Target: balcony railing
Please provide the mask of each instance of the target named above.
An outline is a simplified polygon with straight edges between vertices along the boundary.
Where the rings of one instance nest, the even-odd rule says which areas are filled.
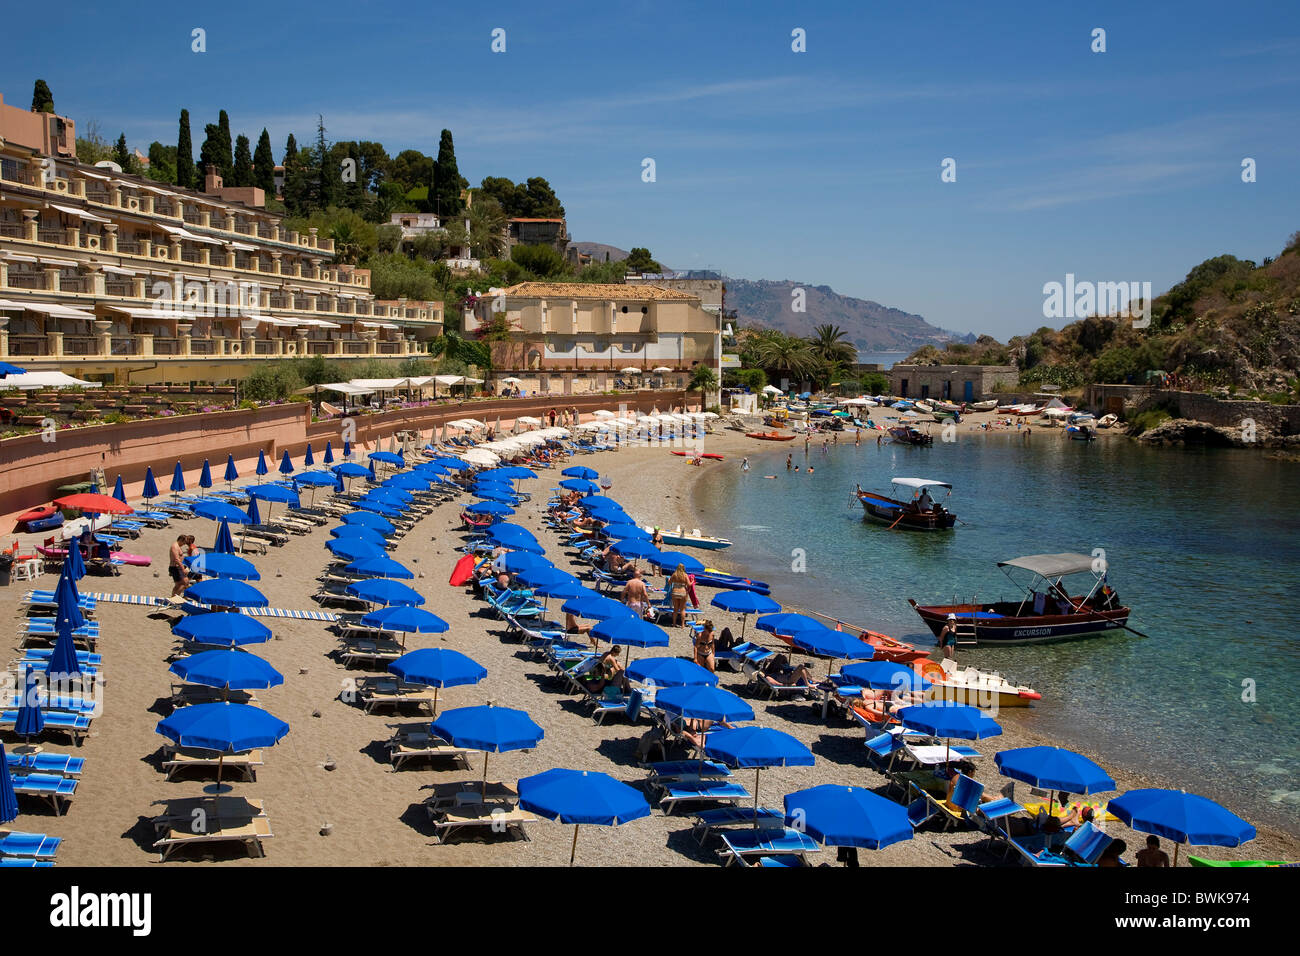
[[[218,340],[208,339],[191,339],[191,354],[198,355],[210,355],[219,354],[218,345]]]
[[[17,222],[0,222],[0,237],[17,238],[22,238],[24,234],[22,224]]]
[[[47,339],[42,335],[10,334],[9,339],[9,350],[11,355],[16,356],[22,355],[29,356],[38,356],[46,353]]]
[[[153,342],[153,350],[155,355],[176,355],[180,353],[180,343],[178,338],[173,337],[155,336]]]
[[[65,335],[63,341],[63,350],[66,355],[95,355],[98,350],[98,339],[93,336],[79,336]]]
[[[65,273],[60,277],[60,291],[86,294],[92,291],[91,283],[88,277],[83,275],[77,275],[73,276]]]
[[[44,289],[44,276],[31,273],[17,273],[11,271],[8,278],[8,285],[12,288],[37,290]]]

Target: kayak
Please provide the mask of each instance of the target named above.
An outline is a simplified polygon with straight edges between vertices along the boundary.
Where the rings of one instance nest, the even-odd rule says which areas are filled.
[[[64,517],[61,511],[56,511],[52,514],[36,519],[26,519],[25,524],[28,532],[35,532],[53,529],[61,526],[64,522]]]
[[[147,567],[151,565],[151,557],[118,551],[110,551],[110,560],[133,566]],[[67,549],[44,546],[39,546],[35,549],[44,557],[62,559],[68,554]]]
[[[1284,861],[1250,860],[1239,860],[1231,861],[1211,860],[1196,856],[1189,855],[1188,860],[1193,867],[1223,867],[1240,868],[1263,867],[1287,867],[1296,866],[1297,864]]]
[[[755,432],[751,433],[746,433],[747,437],[764,440],[773,441],[791,441],[797,436],[793,434],[785,435],[775,432]]]
[[[703,453],[700,457],[708,459],[719,460],[724,460],[724,456],[722,454],[712,453]]]
[[[766,583],[724,573],[716,570],[707,569],[703,572],[699,572],[694,575],[696,583],[707,586],[735,590],[746,590],[765,595],[770,594],[770,587]]]

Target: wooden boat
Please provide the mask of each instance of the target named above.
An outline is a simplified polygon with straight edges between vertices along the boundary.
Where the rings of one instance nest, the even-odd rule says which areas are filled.
[[[790,441],[797,437],[795,434],[784,435],[777,432],[750,432],[746,433],[747,437],[763,440],[772,441],[782,441],[780,442]]]
[[[856,488],[856,495],[863,507],[867,518],[895,527],[913,530],[947,530],[954,527],[956,516],[932,500],[929,489],[938,488],[953,489],[950,483],[917,478],[895,478],[890,481],[895,487],[912,489],[913,494],[910,500],[901,500]]]
[[[971,406],[974,411],[980,412],[991,411],[997,408],[997,401],[995,400],[987,400],[975,403]]]
[[[872,646],[875,650],[875,655],[873,659],[909,664],[928,658],[930,652],[926,650],[877,632],[864,631],[859,634],[859,638]]]
[[[936,422],[943,423],[949,421],[960,422],[960,417],[957,411],[937,410],[932,413],[933,418]]]
[[[938,639],[949,615],[955,615],[959,630],[958,645],[1013,645],[1045,643],[1099,635],[1124,628],[1132,609],[1122,605],[1108,584],[1105,562],[1075,552],[1026,556],[998,563],[1013,582],[1009,569],[1027,570],[1031,576],[1028,584],[1019,585],[1026,593],[1022,600],[965,603],[949,605],[919,605],[913,598],[908,601]],[[1062,582],[1065,577],[1086,573],[1092,574],[1093,582],[1086,594],[1070,596]]]
[[[962,407],[952,402],[936,401],[931,403],[933,411],[939,412],[961,413]]]
[[[1097,420],[1097,428],[1110,428],[1116,425],[1119,419],[1115,414],[1108,414]]]
[[[1009,707],[1027,707],[1033,702],[1041,699],[1041,695],[1028,686],[1016,685],[996,673],[986,672],[970,667],[960,667],[952,660],[944,659],[938,662],[926,661],[921,664],[921,676],[932,683],[926,694],[928,699],[961,704],[996,710]]]
[[[680,526],[671,531],[660,529],[664,544],[690,547],[711,550],[720,550],[731,546],[732,542],[727,539],[708,536],[701,533],[699,529],[694,529],[689,533],[684,533]],[[654,534],[654,526],[646,526],[643,530],[649,533]]]
[[[1067,435],[1071,440],[1082,441],[1094,441],[1096,438],[1095,434],[1089,425],[1084,424],[1082,425],[1071,425],[1066,428]]]
[[[932,406],[923,402],[916,402],[914,406],[915,410],[923,414],[931,414],[934,410]]]
[[[889,434],[894,441],[905,444],[920,446],[933,445],[933,437],[909,426],[899,425],[888,429]]]

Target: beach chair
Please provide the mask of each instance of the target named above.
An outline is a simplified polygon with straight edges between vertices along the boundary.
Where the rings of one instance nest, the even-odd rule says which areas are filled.
[[[457,807],[487,803],[514,805],[518,803],[519,797],[517,790],[500,781],[490,781],[485,784],[480,780],[464,780],[454,782],[430,784],[423,788],[431,790],[432,794],[424,799],[424,804],[428,812],[433,816]]]
[[[378,677],[365,679],[358,684],[357,695],[362,707],[368,715],[382,708],[396,709],[405,706],[413,706],[431,714],[435,698],[433,690],[420,685],[408,684],[393,678]]]
[[[978,806],[985,786],[962,774],[958,774],[950,800],[938,799],[927,792],[916,788],[919,793],[933,804],[934,814],[942,820],[945,831],[963,822],[968,822]]]
[[[746,661],[742,665],[742,670],[748,678],[749,685],[753,690],[764,693],[771,699],[782,698],[794,696],[807,696],[809,692],[816,690],[817,685],[810,681],[804,680],[794,684],[785,684],[765,672],[756,664]]]
[[[339,655],[346,668],[361,667],[382,667],[386,669],[388,664],[398,659],[405,651],[397,641],[387,640],[352,639],[346,642]]]
[[[152,846],[160,851],[160,861],[166,861],[178,849],[222,842],[235,842],[243,844],[254,857],[265,857],[265,851],[262,841],[273,837],[269,820],[263,815],[244,821],[229,821],[209,816],[206,821],[208,827],[202,832],[195,832],[183,827],[170,827],[164,831],[165,835],[156,841]]]
[[[759,667],[776,654],[773,651],[749,641],[734,645],[731,649],[715,651],[715,660],[720,663],[726,662],[732,669],[743,665],[744,661]]]
[[[454,760],[469,768],[469,758],[478,755],[480,751],[456,746],[428,732],[428,723],[422,723],[409,725],[395,725],[397,729],[394,735],[386,744],[395,770],[399,770],[409,762],[425,760],[431,761]]]
[[[34,589],[26,592],[19,603],[23,606],[37,608],[57,608],[57,600],[53,590]],[[97,604],[96,598],[81,595],[78,602],[79,609],[85,614],[93,614]]]
[[[752,796],[743,785],[726,780],[699,780],[668,783],[663,789],[658,803],[666,814],[672,815],[680,804],[706,802],[735,804],[743,800],[753,800]]]
[[[525,826],[537,822],[537,818],[513,805],[504,803],[475,803],[460,806],[447,810],[431,812],[436,833],[434,842],[447,843],[452,836],[466,830],[473,830],[508,834],[513,840],[530,841]]]
[[[92,718],[86,715],[67,712],[53,711],[45,714],[45,732],[59,732],[68,734],[76,745],[80,746],[90,729]],[[17,719],[17,709],[0,711],[0,729],[12,729]]]
[[[264,802],[260,799],[253,799],[231,795],[206,795],[154,801],[164,807],[164,811],[151,819],[156,833],[175,828],[184,828],[193,832],[197,829],[208,829],[207,821],[245,822],[260,817],[265,818]]]
[[[779,830],[771,829],[742,829],[727,831],[720,834],[723,844],[719,854],[724,860],[724,866],[730,866],[739,863],[746,865],[747,858],[762,857],[793,857],[802,860],[807,854],[821,851],[819,845],[806,834],[792,828],[783,827]]]
[[[924,825],[938,813],[934,801],[928,793],[918,787],[913,783],[909,783],[907,789],[907,816],[914,832]]]
[[[1095,861],[1113,840],[1108,834],[1088,822],[1069,833],[1060,852],[1056,852],[1050,845],[1037,849],[1026,838],[1006,836],[1008,843],[1023,864],[1035,867],[1066,867],[1095,865]]]
[[[164,749],[164,760],[162,767],[166,772],[166,780],[173,780],[177,774],[195,770],[215,773],[220,762],[223,780],[231,774],[238,774],[251,783],[256,781],[256,768],[264,765],[262,751],[257,749],[237,754],[216,755],[210,751],[202,751],[166,745]]]
[[[66,803],[70,802],[76,791],[79,781],[74,779],[54,774],[29,773],[17,775],[13,779],[14,792],[20,796],[34,796],[48,801],[57,815],[62,815]]]
[[[0,831],[0,859],[22,858],[32,860],[53,860],[62,842],[62,838],[33,833],[10,831]]]
[[[171,694],[169,701],[175,709],[201,703],[225,702],[256,705],[260,702],[254,693],[242,690],[230,690],[202,685],[184,683],[171,685]]]
[[[27,771],[71,777],[79,776],[84,768],[84,758],[44,751],[26,754],[6,751],[6,764],[11,773]]]
[[[619,714],[626,716],[630,724],[636,724],[639,718],[642,706],[643,696],[641,692],[634,690],[630,694],[613,697],[593,697],[594,708],[593,713],[593,720],[599,725],[603,725],[605,718],[610,715]]]
[[[772,808],[762,807],[757,808],[751,807],[727,806],[695,812],[692,833],[701,846],[715,829],[744,826],[761,830],[784,829],[785,819],[783,812]]]

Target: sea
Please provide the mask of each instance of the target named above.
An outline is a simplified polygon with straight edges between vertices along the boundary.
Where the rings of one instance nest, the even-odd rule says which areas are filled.
[[[1016,432],[969,435],[928,448],[876,443],[875,432],[864,432],[860,448],[848,430],[824,454],[815,440],[806,459],[802,441],[753,450],[748,473],[730,460],[695,487],[697,513],[718,516],[705,531],[728,534],[735,543],[718,561],[772,584],[774,599],[919,644],[933,646],[935,640],[908,604],[1011,598],[1022,594],[995,564],[1017,556],[1068,551],[1105,557],[1110,583],[1133,610],[1130,625],[1138,631],[1051,645],[962,649],[958,659],[1033,686],[1044,698],[1016,718],[1067,746],[1083,747],[1139,772],[1151,771],[1221,802],[1250,820],[1300,833],[1300,521],[1296,463],[1248,450],[1150,447],[1120,437],[1087,443],[1064,440],[1061,432],[1035,428],[1028,441]],[[887,491],[894,476],[950,481],[955,487],[945,504],[961,521],[951,533],[910,532],[865,522],[853,488]],[[786,454],[814,474],[785,470]]]
[[[904,360],[910,352],[859,352],[856,361],[860,364],[880,364],[883,370],[887,371],[895,364]]]

